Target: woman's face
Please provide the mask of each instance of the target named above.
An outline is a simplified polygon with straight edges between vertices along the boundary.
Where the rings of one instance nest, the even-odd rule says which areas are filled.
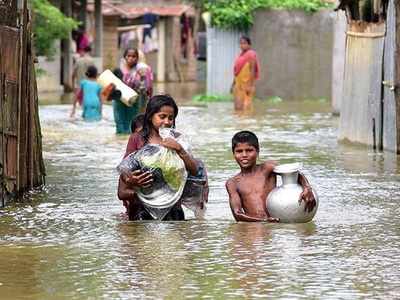
[[[136,65],[138,61],[138,56],[136,52],[132,49],[128,50],[126,55],[125,58],[126,62],[129,67],[132,67]]]
[[[246,40],[244,39],[240,39],[240,49],[243,51],[247,50],[251,47],[250,46]]]
[[[157,130],[162,127],[166,127],[169,128],[173,126],[174,122],[175,114],[174,116],[174,111],[173,107],[169,106],[162,106],[159,112],[155,113],[152,117],[151,121],[154,128],[155,129]]]

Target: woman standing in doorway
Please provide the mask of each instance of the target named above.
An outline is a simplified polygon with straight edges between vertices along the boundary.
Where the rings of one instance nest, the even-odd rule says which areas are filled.
[[[255,94],[255,83],[259,78],[259,64],[256,52],[251,48],[251,42],[250,38],[246,36],[242,36],[240,39],[240,44],[241,52],[235,61],[234,66],[234,75],[233,90],[235,110],[249,110],[252,106],[252,101]]]

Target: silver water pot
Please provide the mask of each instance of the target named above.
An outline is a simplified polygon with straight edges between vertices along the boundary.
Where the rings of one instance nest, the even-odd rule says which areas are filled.
[[[302,200],[299,204],[299,197],[303,190],[302,186],[298,184],[298,180],[299,172],[302,166],[300,163],[294,163],[290,164],[285,164],[274,167],[274,172],[280,176],[283,184],[275,188],[270,192],[267,198],[266,203],[267,210],[272,217],[279,218],[282,223],[305,223],[311,221],[317,210],[319,202],[317,195],[313,188],[313,193],[316,201],[316,205],[311,212],[305,212],[305,202]]]

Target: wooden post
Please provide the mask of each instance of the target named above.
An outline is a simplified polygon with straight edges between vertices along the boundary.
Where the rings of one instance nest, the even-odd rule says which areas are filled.
[[[400,1],[394,1],[395,11],[396,24],[395,41],[395,51],[394,55],[395,59],[395,69],[394,74],[395,90],[396,116],[396,129],[397,135],[396,133],[397,141],[396,140],[397,148],[397,154],[400,154]]]
[[[79,16],[79,20],[81,23],[84,29],[86,30],[87,25],[86,22],[87,15],[86,11],[87,7],[87,0],[80,0],[81,7],[80,8]]]
[[[95,55],[96,57],[100,57],[102,56],[103,40],[103,26],[102,9],[102,5],[101,0],[95,0]]]
[[[164,18],[160,18],[159,22],[158,23],[158,32],[159,44],[157,64],[157,81],[159,82],[163,82],[165,81],[166,59],[166,53],[165,55],[166,47],[166,33],[165,22],[166,22]]]
[[[68,92],[72,91],[72,61],[71,46],[72,48],[71,41],[71,36],[61,41],[62,63],[62,81],[64,88],[64,92]],[[63,0],[62,3],[62,11],[67,17],[71,17],[72,13],[71,0]]]
[[[27,7],[27,0],[21,0],[16,8],[17,1],[8,1],[5,6],[0,6],[0,129],[0,205],[5,205],[8,199],[16,198],[31,188],[39,186],[44,183],[45,172],[41,149],[41,137],[38,110],[37,92],[33,60],[33,51],[31,43],[32,24]],[[7,67],[5,68],[4,59],[7,59]]]
[[[0,169],[0,197],[1,201],[0,206],[1,207],[5,206],[5,201],[6,203],[5,196],[5,165],[6,157],[5,153],[6,153],[4,145],[4,137],[5,133],[4,118],[3,113],[0,113]],[[4,112],[4,104],[3,106],[4,98],[5,86],[6,76],[5,74],[0,73],[0,112]],[[2,64],[2,56],[0,56],[0,67]]]

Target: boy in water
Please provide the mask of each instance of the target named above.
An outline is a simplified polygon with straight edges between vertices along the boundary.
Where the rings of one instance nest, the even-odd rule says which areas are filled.
[[[240,173],[229,179],[226,183],[226,188],[228,192],[231,209],[234,217],[238,221],[256,222],[258,221],[279,222],[279,220],[271,217],[266,208],[266,200],[268,195],[276,186],[276,175],[273,170],[277,163],[270,161],[266,161],[261,164],[257,164],[257,159],[259,152],[259,143],[256,135],[249,131],[242,131],[235,134],[232,139],[232,150],[235,158],[241,169]],[[306,202],[306,210],[311,211],[316,204],[316,202],[310,186],[305,176],[299,173],[299,184],[304,188],[299,200]]]

